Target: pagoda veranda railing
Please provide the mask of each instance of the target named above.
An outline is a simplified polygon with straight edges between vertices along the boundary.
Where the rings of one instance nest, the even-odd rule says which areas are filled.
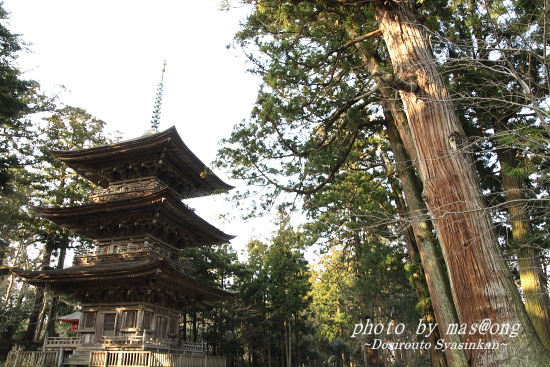
[[[131,336],[114,336],[110,337],[102,336],[100,346],[107,349],[123,349],[125,348],[147,350],[168,350],[166,351],[194,354],[203,354],[206,350],[204,342],[196,342],[182,341],[176,342],[172,339],[158,338],[150,334],[144,333],[143,335]],[[69,350],[75,349],[86,344],[84,337],[48,337],[44,339],[43,350],[54,350],[62,348]],[[95,343],[86,343],[90,345]]]
[[[205,350],[205,342],[195,342],[181,341],[176,343],[171,339],[158,338],[145,334],[141,336],[126,336],[102,337],[102,346],[108,349],[110,347],[118,348],[125,347],[140,347],[146,350],[154,349],[157,350],[169,350],[175,352],[181,352],[191,354],[203,354]]]
[[[185,274],[194,275],[196,271],[190,262],[180,259],[179,249],[171,247],[163,241],[151,235],[146,235],[142,238],[123,238],[97,241],[95,249],[83,249],[75,251],[74,266],[84,266],[127,261],[145,261],[163,258],[177,270]],[[93,203],[100,205],[149,195],[167,187],[165,183],[153,176],[110,182],[107,188],[100,189],[90,196]],[[180,203],[191,210],[184,202]]]
[[[226,357],[219,357],[204,355],[195,355],[172,353],[163,353],[148,351],[90,351],[88,361],[84,366],[93,367],[163,367],[169,366],[178,367],[226,367]],[[64,366],[64,356],[62,351],[29,351],[13,350],[9,352],[5,365],[7,367],[55,367]]]
[[[110,184],[109,187],[97,191],[91,195],[92,202],[98,204],[136,197],[141,197],[153,193],[167,186],[155,177],[147,177],[138,179],[115,182]]]
[[[146,261],[160,259],[164,259],[173,267],[180,272],[186,274],[194,276],[196,271],[193,265],[187,260],[180,258],[179,251],[169,248],[165,245],[161,244],[158,240],[146,239],[138,240],[113,240],[108,243],[98,243],[94,249],[76,249],[73,264],[76,267],[132,261]]]

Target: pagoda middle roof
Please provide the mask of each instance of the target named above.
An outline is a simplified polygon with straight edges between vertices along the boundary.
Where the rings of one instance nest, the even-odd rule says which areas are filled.
[[[223,243],[227,243],[236,236],[226,234],[203,219],[177,197],[169,187],[163,189],[150,194],[121,200],[102,203],[94,203],[71,207],[37,207],[33,208],[42,216],[75,233],[94,239],[103,239],[109,236],[116,236],[123,235],[122,231],[127,230],[132,234],[153,234],[157,237],[164,237],[166,241],[176,247],[181,248]]]
[[[150,134],[146,134],[141,137],[98,147],[74,150],[52,150],[52,154],[73,169],[80,175],[104,188],[108,187],[110,182],[116,182],[117,178],[113,173],[117,166],[126,165],[137,167],[145,162],[154,162],[159,175],[168,167],[178,172],[176,176],[172,175],[170,179],[178,182],[165,182],[184,197],[198,197],[212,194],[221,191],[229,191],[234,187],[226,183],[208,169],[204,163],[192,152],[182,140],[174,126],[164,131]],[[185,185],[180,181],[185,180]]]
[[[65,293],[71,290],[80,290],[87,289],[94,284],[114,286],[118,284],[127,284],[131,282],[139,284],[153,281],[160,282],[164,288],[173,290],[184,296],[197,295],[204,301],[211,301],[229,299],[233,297],[237,292],[222,289],[204,284],[194,277],[177,271],[164,259],[99,265],[84,267],[75,267],[60,269],[33,271],[27,271],[19,269],[11,269],[13,273],[23,278],[31,284],[38,286],[47,284],[54,290]],[[147,287],[141,286],[144,290]]]

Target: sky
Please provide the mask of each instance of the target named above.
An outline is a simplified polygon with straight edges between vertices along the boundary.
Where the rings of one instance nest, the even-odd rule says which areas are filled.
[[[245,18],[247,9],[241,8],[222,11],[218,0],[184,1],[162,0],[149,1],[135,0],[3,0],[3,7],[11,14],[7,24],[9,31],[20,34],[30,51],[19,55],[18,65],[25,73],[23,78],[37,80],[48,95],[58,95],[62,104],[81,108],[107,123],[107,131],[121,131],[125,139],[139,137],[150,125],[154,104],[164,60],[167,64],[164,79],[164,93],[159,131],[175,126],[185,143],[207,166],[214,160],[221,139],[230,135],[233,125],[248,117],[256,97],[260,80],[246,72],[248,62],[239,48],[227,48],[239,27],[239,21]],[[251,237],[260,238],[268,236],[273,229],[264,221],[244,223],[237,219],[239,213],[220,197],[195,199],[188,202],[201,216],[227,233],[239,236],[231,242],[238,251]],[[214,171],[223,180],[239,187],[244,185],[240,182],[231,181],[226,173]],[[228,222],[217,219],[220,214],[234,218]]]

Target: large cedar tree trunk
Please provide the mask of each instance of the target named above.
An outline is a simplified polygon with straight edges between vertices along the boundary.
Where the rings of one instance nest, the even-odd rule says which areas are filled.
[[[432,304],[442,339],[449,343],[461,343],[460,335],[445,333],[450,324],[459,323],[453,301],[446,271],[441,261],[441,253],[438,242],[433,236],[432,225],[428,218],[428,212],[421,195],[421,188],[406,152],[395,125],[391,121],[388,125],[388,135],[396,161],[398,174],[402,184],[412,228],[423,268]],[[466,354],[460,349],[445,349],[445,355],[448,366],[453,367],[467,366]]]
[[[441,260],[439,244],[433,235],[433,227],[428,216],[428,211],[421,195],[421,185],[413,168],[417,163],[417,156],[407,119],[402,110],[396,103],[393,90],[388,86],[380,75],[382,71],[378,61],[360,44],[355,44],[361,59],[374,77],[379,86],[383,99],[383,105],[388,122],[387,127],[389,140],[397,167],[397,173],[402,185],[409,217],[423,268],[435,315],[441,334],[442,339],[446,342],[461,342],[460,335],[448,334],[444,332],[450,324],[459,323],[451,293],[447,275]],[[448,367],[459,367],[467,365],[466,356],[463,350],[457,349],[445,349],[445,356]],[[347,32],[353,40],[358,35],[349,27]]]
[[[400,95],[406,111],[413,141],[417,152],[419,174],[424,187],[424,196],[443,250],[459,320],[467,325],[472,334],[464,335],[464,341],[507,344],[494,349],[467,349],[466,353],[472,366],[537,366],[550,365],[550,360],[546,350],[537,338],[503,258],[492,227],[491,219],[484,203],[477,175],[471,158],[459,148],[465,137],[436,64],[427,36],[422,27],[416,20],[412,3],[380,0],[374,0],[376,16],[392,62],[395,75],[409,90],[400,90]],[[484,321],[493,325],[497,324],[502,326],[521,325],[521,333],[515,337],[498,333],[483,333],[469,328]]]

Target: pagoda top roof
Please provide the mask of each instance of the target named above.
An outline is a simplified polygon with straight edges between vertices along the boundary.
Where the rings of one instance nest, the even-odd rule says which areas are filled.
[[[182,140],[174,126],[164,131],[146,134],[140,137],[107,145],[90,148],[74,150],[52,150],[52,154],[85,178],[104,188],[108,187],[110,183],[128,179],[134,179],[145,176],[150,176],[152,171],[164,182],[185,198],[205,196],[221,191],[227,191],[233,188],[209,170],[206,166],[187,146]]]
[[[65,293],[69,291],[78,292],[94,284],[102,287],[107,283],[114,287],[118,284],[127,286],[144,283],[151,284],[151,281],[164,289],[179,293],[181,297],[194,296],[205,302],[230,299],[238,293],[204,284],[195,277],[177,271],[163,258],[149,261],[140,261],[112,264],[105,264],[83,267],[74,267],[61,269],[34,271],[27,271],[19,269],[12,269],[13,273],[34,285],[43,285],[48,284],[52,289]],[[144,289],[147,287],[138,287]]]
[[[52,221],[73,232],[96,240],[110,236],[116,236],[123,235],[126,229],[130,234],[137,235],[140,231],[154,235],[179,248],[191,247],[229,242],[235,236],[226,234],[200,217],[177,197],[169,187],[165,188],[150,194],[126,199],[98,204],[93,203],[72,207],[33,207],[41,216]]]

